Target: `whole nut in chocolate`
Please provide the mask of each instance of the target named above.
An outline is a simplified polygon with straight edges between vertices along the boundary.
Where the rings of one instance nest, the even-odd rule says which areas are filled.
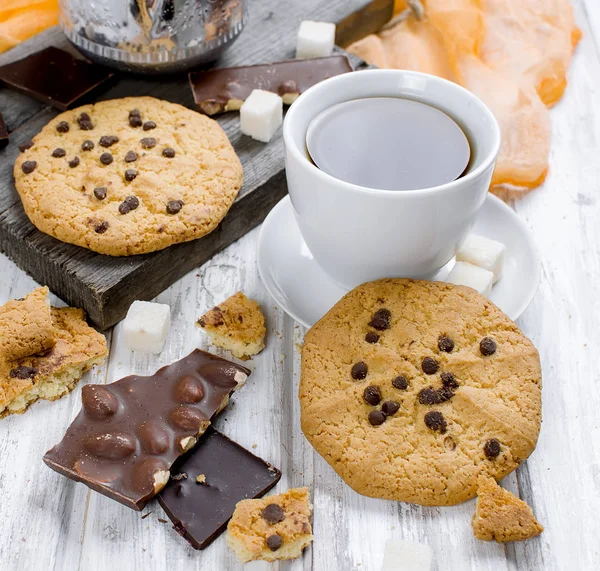
[[[161,369],[150,377],[130,376],[108,385],[86,385],[82,392],[82,409],[67,431],[62,441],[45,454],[43,462],[58,472],[139,511],[168,481],[170,468],[177,457],[190,448],[210,424],[212,418],[225,407],[232,392],[242,386],[250,372],[246,368],[197,349],[185,358]]]

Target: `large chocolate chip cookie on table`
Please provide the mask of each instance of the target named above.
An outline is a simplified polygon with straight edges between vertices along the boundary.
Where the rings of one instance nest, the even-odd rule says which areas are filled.
[[[491,302],[470,288],[443,283],[397,279],[384,279],[362,285],[344,296],[306,335],[303,348],[300,393],[302,430],[313,446],[354,490],[368,496],[428,505],[453,505],[474,497],[479,473],[501,479],[516,468],[535,448],[541,421],[541,369],[537,350],[516,325]]]
[[[147,253],[206,235],[216,227],[228,211],[242,185],[242,166],[226,135],[217,122],[182,106],[149,97],[134,97],[100,102],[64,112],[48,123],[16,160],[14,171],[16,186],[28,217],[38,229],[60,240],[113,256]]]

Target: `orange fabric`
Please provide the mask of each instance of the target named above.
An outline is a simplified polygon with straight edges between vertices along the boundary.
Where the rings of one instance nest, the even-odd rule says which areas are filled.
[[[349,51],[380,67],[417,70],[435,74],[461,84],[475,93],[491,108],[500,123],[503,140],[491,186],[508,185],[522,189],[531,189],[542,183],[546,176],[550,146],[550,121],[547,107],[559,101],[566,86],[566,74],[573,50],[582,34],[575,24],[572,8],[567,0],[425,0],[426,19],[420,23],[412,17],[389,30],[362,40],[349,47]],[[404,9],[397,1],[397,11]]]
[[[9,49],[45,29],[58,23],[58,0],[1,0],[0,7],[0,53]]]

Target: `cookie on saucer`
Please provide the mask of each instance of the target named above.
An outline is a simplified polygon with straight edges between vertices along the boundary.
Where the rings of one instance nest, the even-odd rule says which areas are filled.
[[[64,112],[50,121],[18,158],[14,168],[15,184],[28,217],[38,229],[60,240],[113,256],[122,256],[152,252],[174,244],[199,238],[213,231],[229,210],[242,184],[242,166],[225,133],[216,121],[182,106],[150,97],[133,97],[100,102]]]
[[[383,279],[361,285],[349,293],[307,332],[302,351],[302,368],[299,394],[302,430],[313,446],[354,490],[368,496],[427,505],[454,505],[475,496],[480,472],[501,479],[515,469],[535,448],[541,421],[541,371],[538,352],[516,325],[490,301],[470,288],[443,283],[400,279]]]

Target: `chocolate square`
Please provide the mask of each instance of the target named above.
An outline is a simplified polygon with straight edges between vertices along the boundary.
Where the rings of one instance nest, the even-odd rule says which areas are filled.
[[[209,428],[193,451],[179,459],[174,465],[171,471],[172,478],[157,498],[174,525],[174,529],[184,537],[196,549],[203,549],[224,531],[237,503],[242,500],[261,497],[279,481],[281,472],[217,431]]]
[[[0,67],[0,81],[14,89],[59,109],[64,111],[79,99],[103,82],[112,77],[113,73],[106,68],[76,58],[69,53],[54,47],[49,47],[25,58]]]

